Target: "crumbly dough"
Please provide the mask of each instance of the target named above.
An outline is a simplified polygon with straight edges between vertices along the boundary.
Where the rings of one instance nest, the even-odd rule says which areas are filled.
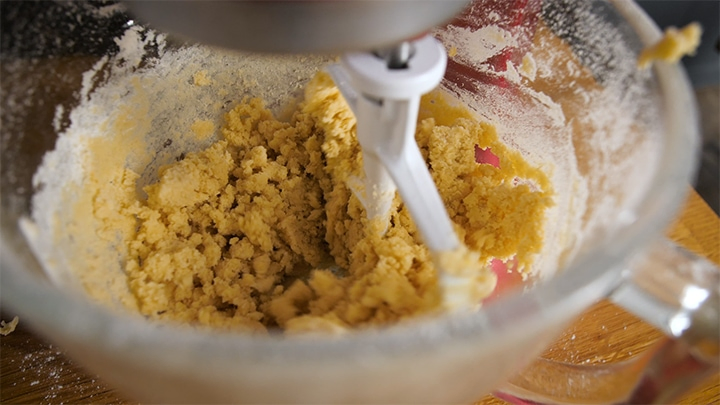
[[[191,126],[191,129],[196,139],[200,140],[204,140],[210,138],[214,134],[215,130],[215,126],[211,121],[205,120],[195,120]]]
[[[126,274],[141,313],[152,319],[164,319],[220,328],[264,333],[275,326],[290,332],[341,332],[353,327],[386,324],[441,310],[438,274],[427,248],[423,245],[406,208],[396,196],[386,233],[383,224],[367,221],[362,205],[346,184],[349,177],[362,175],[362,155],[354,134],[355,118],[329,76],[321,72],[307,85],[304,99],[288,122],[277,120],[259,99],[245,99],[225,116],[221,142],[160,169],[158,181],[144,188],[148,198],[136,197],[133,180],[139,177],[128,170],[124,177],[129,180],[109,191],[124,199],[121,218],[136,218],[135,230],[127,235]],[[552,191],[547,176],[500,142],[493,126],[476,120],[466,109],[452,106],[437,92],[423,98],[416,137],[460,238],[472,252],[473,262],[462,271],[476,272],[478,302],[494,290],[496,278],[489,265],[492,259],[517,261],[520,271],[528,272],[542,244],[545,209],[552,204]],[[476,149],[489,150],[498,157],[499,166],[476,163]],[[103,216],[105,221],[118,220],[116,216]]]
[[[662,39],[655,44],[643,50],[639,56],[638,61],[638,67],[642,69],[649,67],[652,62],[656,60],[660,60],[672,63],[679,61],[684,55],[694,55],[696,50],[699,45],[702,32],[700,24],[694,22],[681,29],[674,27],[667,28]]]
[[[197,86],[206,86],[211,85],[212,81],[208,75],[208,72],[205,70],[200,70],[193,75],[193,84]]]
[[[14,332],[19,322],[19,318],[20,317],[16,316],[8,323],[4,321],[0,321],[0,335],[5,336],[9,335],[10,333]]]

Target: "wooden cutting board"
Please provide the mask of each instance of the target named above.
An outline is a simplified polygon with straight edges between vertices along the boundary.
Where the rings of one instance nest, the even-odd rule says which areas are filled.
[[[0,337],[0,404],[59,404],[80,403],[133,404],[138,402],[127,400],[96,377],[86,373],[63,355],[62,349],[46,343],[27,329],[21,320],[17,330],[9,335]],[[653,344],[662,335],[657,330],[611,303],[603,301],[587,311],[565,332],[557,343],[546,352],[547,356],[561,360],[595,362],[616,361],[629,357]],[[682,213],[668,234],[671,238],[687,248],[705,256],[720,265],[720,220],[698,195],[692,190]],[[708,379],[679,403],[685,404],[720,404],[720,375],[716,374]],[[480,399],[477,404],[507,404],[503,401],[490,396]],[[13,318],[13,313],[1,313],[2,319],[8,321]]]

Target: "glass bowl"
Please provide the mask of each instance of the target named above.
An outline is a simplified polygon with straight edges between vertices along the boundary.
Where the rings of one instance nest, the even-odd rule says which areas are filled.
[[[140,168],[147,183],[160,164],[204,145],[178,135],[171,150],[163,150],[169,119],[180,111],[189,116],[220,120],[217,107],[203,100],[221,88],[211,86],[186,94],[187,83],[174,81],[203,69],[226,80],[218,85],[231,90],[233,100],[258,92],[278,111],[331,56],[275,56],[237,53],[178,43],[140,27],[118,5],[73,3],[33,4],[20,11],[3,2],[2,108],[2,301],[42,335],[66,351],[74,360],[130,397],[146,402],[303,403],[468,403],[493,390],[536,358],[573,318],[621,284],[625,262],[659,236],[679,207],[693,171],[697,132],[694,106],[685,74],[676,66],[660,65],[650,70],[637,70],[635,60],[642,47],[658,38],[660,32],[634,4],[622,1],[530,1],[522,7],[501,1],[474,1],[462,16],[433,32],[449,49],[448,71],[441,86],[445,94],[497,126],[500,139],[552,174],[557,203],[548,213],[547,245],[555,252],[542,259],[537,274],[519,288],[509,288],[477,311],[423,319],[389,327],[365,329],[341,336],[288,337],[276,335],[260,337],[149,322],[137,315],[98,304],[84,292],[72,267],[61,265],[77,259],[71,224],[61,222],[55,230],[68,249],[47,245],[45,228],[29,226],[34,192],[32,177],[61,134],[80,119],[71,113],[89,101],[108,96],[102,91],[130,76],[171,83],[158,91],[129,86],[123,97],[145,97],[144,114],[153,114],[149,127],[130,128],[158,152]],[[81,119],[103,121],[117,113],[119,102],[107,97],[102,110]],[[154,61],[173,53],[178,57],[163,71]],[[276,65],[278,74],[262,77],[257,70],[268,63]],[[497,35],[502,46],[481,43],[484,35]],[[143,53],[129,52],[127,40],[142,45]],[[56,272],[42,269],[51,260],[62,263]],[[71,163],[61,161],[58,167],[72,177]],[[108,274],[117,271],[117,264],[108,263]]]

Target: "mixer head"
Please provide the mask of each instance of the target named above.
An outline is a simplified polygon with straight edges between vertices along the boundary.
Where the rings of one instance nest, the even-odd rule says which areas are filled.
[[[177,35],[211,45],[249,51],[283,53],[306,53],[372,50],[392,48],[399,43],[420,36],[433,27],[448,21],[461,12],[468,4],[469,0],[253,0],[227,1],[170,0],[166,1],[127,1],[128,9],[138,18],[158,28]]]

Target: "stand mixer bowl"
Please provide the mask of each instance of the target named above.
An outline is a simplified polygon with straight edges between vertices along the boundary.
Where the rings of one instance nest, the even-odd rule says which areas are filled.
[[[68,112],[89,96],[81,92],[83,76],[103,55],[116,53],[122,34],[133,26],[117,9],[92,10],[90,5],[67,4],[58,18],[83,15],[80,39],[69,29],[38,36],[29,28],[7,28],[14,40],[3,39],[2,86],[2,301],[32,327],[67,352],[70,357],[130,397],[149,402],[300,403],[336,402],[403,403],[468,403],[489,392],[536,357],[572,319],[618,284],[623,263],[661,233],[679,207],[692,172],[697,131],[687,78],[677,66],[658,66],[652,71],[638,72],[634,58],[646,43],[658,35],[656,27],[632,4],[586,0],[530,2],[537,12],[536,18],[498,6],[507,3],[479,0],[454,22],[434,32],[454,55],[441,88],[483,118],[497,124],[502,139],[537,164],[557,159],[552,175],[568,181],[555,183],[559,206],[576,212],[551,211],[549,222],[558,231],[548,236],[559,246],[561,268],[551,269],[529,281],[526,289],[511,289],[476,313],[451,315],[385,328],[364,330],[338,337],[256,337],[151,323],[139,316],[101,306],[73,288],[73,270],[50,281],[19,228],[21,218],[31,216],[32,178],[44,153],[51,149],[59,133],[71,125]],[[214,59],[202,66],[219,75],[231,63],[241,65],[255,58],[272,58],[292,72],[295,63],[322,69],[327,57],[275,57],[202,50],[195,57]],[[481,34],[511,32],[515,42],[487,58]],[[308,77],[288,80],[269,105],[280,106]],[[520,66],[528,51],[537,63],[534,75],[519,79],[508,66]],[[152,51],[148,51],[127,74],[154,68]],[[241,95],[249,90],[240,87],[258,73],[245,69],[246,78],[232,82],[231,92]],[[579,61],[554,58],[548,47],[567,47]],[[145,134],[159,138],[166,123],[159,119]],[[582,82],[561,73],[583,68]],[[216,114],[209,105],[193,107],[196,114]],[[564,39],[553,42],[539,41],[539,32]],[[163,93],[164,99],[188,100],[187,95]],[[149,174],[162,162],[158,161],[144,169]],[[115,104],[98,114],[113,115]],[[162,106],[151,103],[157,117]],[[582,234],[572,235],[572,227],[580,227]],[[42,82],[49,71],[56,79]],[[186,78],[195,72],[188,62]],[[55,104],[66,105],[58,114]],[[169,115],[180,106],[170,105]]]

